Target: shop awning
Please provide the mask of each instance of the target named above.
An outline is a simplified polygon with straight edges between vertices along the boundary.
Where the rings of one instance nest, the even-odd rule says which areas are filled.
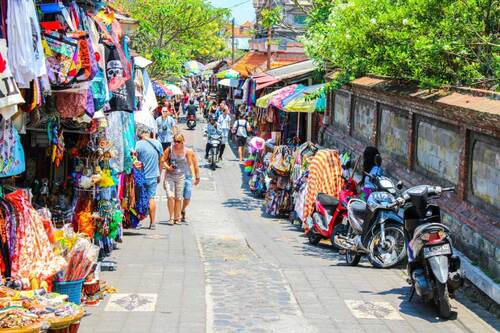
[[[219,79],[236,79],[240,77],[240,73],[237,71],[230,69],[219,72],[215,76]]]
[[[219,85],[236,88],[239,86],[239,80],[235,79],[223,79],[219,81],[218,84]]]
[[[260,90],[264,88],[272,85],[280,81],[276,79],[276,78],[272,76],[265,73],[254,75],[253,78],[256,83],[256,90]]]
[[[284,111],[289,112],[304,112],[309,113],[317,111],[324,111],[326,107],[326,99],[323,91],[320,96],[316,98],[309,98],[313,95],[317,93],[324,88],[325,84],[318,84],[311,86],[304,86],[300,89],[298,89],[292,94],[285,98],[282,102],[284,106]]]
[[[242,77],[247,77],[253,75],[264,72],[267,66],[267,53],[254,51],[251,51],[246,54],[235,63],[231,68],[241,73]],[[273,53],[271,59],[271,69],[282,67],[295,63],[304,61],[304,56],[295,56],[285,55],[278,53]]]
[[[292,95],[296,90],[301,88],[302,85],[293,84],[274,91],[266,95],[259,98],[256,102],[256,106],[262,108],[266,108],[272,105],[282,109],[282,101],[288,96]]]

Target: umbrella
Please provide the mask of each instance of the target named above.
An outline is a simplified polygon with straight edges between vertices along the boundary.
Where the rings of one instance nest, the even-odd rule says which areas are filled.
[[[187,71],[193,74],[197,74],[201,73],[204,69],[205,66],[201,63],[197,61],[193,60],[185,63],[184,66]]]
[[[270,104],[271,100],[275,97],[277,97],[275,106],[279,105],[284,98],[294,93],[297,89],[302,87],[302,85],[292,84],[294,85],[287,86],[285,87],[274,91],[269,94],[263,96],[256,100],[256,106],[262,108],[267,108]],[[274,102],[273,105],[275,104]]]
[[[289,86],[282,88],[278,94],[273,95],[268,104],[276,107],[280,109],[283,109],[284,105],[283,100],[291,95],[292,95],[298,90],[300,90],[304,87],[301,85],[294,84]]]
[[[236,79],[240,77],[240,73],[234,70],[230,69],[219,72],[215,76],[219,79]]]
[[[317,98],[309,98],[307,97],[318,92],[319,90],[324,88],[325,84],[317,84],[317,85],[302,87],[302,89],[298,89],[295,93],[289,96],[282,101],[283,106],[285,111],[290,112],[304,112],[308,113],[316,111],[324,111],[326,106],[326,100],[324,92]]]
[[[183,93],[181,89],[176,85],[172,84],[166,84],[165,87],[166,90],[168,91],[169,95],[182,95]]]
[[[219,81],[218,84],[219,85],[236,88],[239,86],[239,80],[235,79],[223,79]]]
[[[159,97],[164,97],[168,96],[168,94],[163,85],[157,81],[151,81],[155,95]]]

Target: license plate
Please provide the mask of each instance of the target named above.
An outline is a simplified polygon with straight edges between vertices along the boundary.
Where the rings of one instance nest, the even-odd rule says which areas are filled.
[[[451,254],[451,249],[450,244],[443,244],[443,245],[428,247],[424,247],[424,258],[426,258],[434,256]]]

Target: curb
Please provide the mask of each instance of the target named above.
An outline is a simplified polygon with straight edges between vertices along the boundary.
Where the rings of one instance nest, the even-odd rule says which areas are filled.
[[[476,266],[472,265],[471,261],[463,254],[461,252],[454,248],[454,253],[460,257],[461,261],[461,269],[465,277],[475,286],[490,298],[498,305],[500,304],[500,286],[496,283]]]

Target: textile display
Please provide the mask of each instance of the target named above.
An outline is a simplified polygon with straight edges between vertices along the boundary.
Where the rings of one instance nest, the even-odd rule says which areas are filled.
[[[7,46],[5,39],[0,39],[0,106],[0,113],[4,114],[3,109],[25,102],[20,92],[9,67]]]
[[[304,218],[310,217],[314,209],[314,205],[316,198],[319,193],[324,193],[336,197],[338,197],[343,185],[341,160],[339,154],[336,150],[331,150],[327,149],[318,151],[312,159],[309,169],[309,175],[307,180],[308,188],[304,209]]]
[[[2,119],[0,122],[0,177],[8,177],[18,175],[25,171],[26,167],[24,149],[21,143],[19,135],[16,128],[13,125],[11,120]]]
[[[133,79],[129,77],[124,84],[112,91],[112,96],[109,102],[111,111],[127,111],[131,112],[134,111],[135,88]],[[126,77],[124,66],[118,52],[117,48],[113,46],[105,45],[106,70],[107,78],[111,85],[112,80],[121,79]]]

